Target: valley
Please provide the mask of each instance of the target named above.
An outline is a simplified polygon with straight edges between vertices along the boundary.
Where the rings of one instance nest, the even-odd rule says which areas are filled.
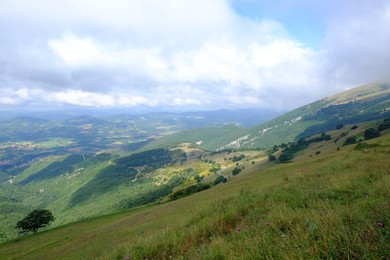
[[[53,120],[22,117],[0,121],[0,244],[0,259],[25,258],[29,259],[58,257],[64,259],[95,258],[109,259],[140,258],[250,258],[256,256],[279,258],[319,258],[332,255],[336,258],[380,258],[389,256],[386,247],[390,241],[388,229],[390,192],[389,187],[390,83],[378,82],[350,90],[299,108],[263,123],[245,128],[243,120],[227,120],[228,116],[218,116],[222,121],[215,121],[216,113],[202,112],[204,117],[192,115],[153,114],[133,116],[119,115],[106,117],[82,116]],[[35,208],[46,208],[54,214],[56,220],[37,234],[19,234],[15,227],[15,223]],[[374,221],[380,221],[385,228],[379,228]]]
[[[380,137],[362,142],[365,148],[361,149],[359,144],[334,147],[334,139],[339,135],[338,131],[328,132],[332,139],[324,142],[321,147],[313,143],[297,154],[295,161],[284,165],[268,162],[263,165],[255,163],[253,168],[247,167],[238,175],[225,183],[181,199],[143,206],[122,212],[85,220],[12,241],[0,246],[0,255],[6,259],[10,257],[31,259],[58,257],[64,259],[86,258],[123,259],[129,256],[133,258],[204,258],[250,258],[254,256],[282,258],[286,257],[311,258],[330,256],[346,258],[350,257],[375,258],[388,257],[389,233],[387,227],[390,214],[389,165],[390,132],[386,129]],[[363,133],[364,126],[359,124],[360,131],[353,134]],[[313,156],[317,150],[322,152]],[[373,122],[369,126],[377,124]]]

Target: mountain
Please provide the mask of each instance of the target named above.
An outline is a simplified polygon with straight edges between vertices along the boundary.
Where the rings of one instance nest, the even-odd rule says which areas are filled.
[[[261,148],[265,148],[284,143],[295,141],[303,137],[329,131],[335,129],[338,124],[351,124],[384,118],[390,116],[390,82],[383,81],[373,83],[354,88],[348,90],[301,107],[251,128],[247,129],[228,126],[204,129],[198,129],[186,132],[186,134],[178,133],[164,137],[149,144],[148,147],[159,146],[165,144],[174,143],[176,139],[182,142],[187,142],[198,143],[200,148],[211,150],[236,149],[241,148],[246,149]]]
[[[370,84],[354,88],[335,95],[301,107],[265,123],[263,123],[251,129],[243,140],[238,142],[236,147],[269,147],[276,144],[287,143],[298,139],[302,137],[329,131],[335,129],[338,124],[354,124],[367,121],[374,120],[390,116],[390,83],[384,81]]]

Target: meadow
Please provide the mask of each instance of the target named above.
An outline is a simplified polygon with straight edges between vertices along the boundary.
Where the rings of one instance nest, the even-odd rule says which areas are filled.
[[[231,179],[226,183],[181,199],[151,204],[122,212],[82,221],[17,239],[0,245],[0,259],[124,259],[128,256],[132,259],[239,259],[270,258],[317,259],[322,258],[363,259],[386,259],[390,257],[390,233],[389,229],[390,211],[390,136],[387,129],[379,138],[364,141],[365,145],[348,145],[333,151],[302,159],[290,163],[274,165],[270,162],[256,170],[256,164]]]

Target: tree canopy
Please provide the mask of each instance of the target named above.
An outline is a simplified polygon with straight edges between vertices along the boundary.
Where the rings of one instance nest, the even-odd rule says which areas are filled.
[[[36,209],[31,212],[23,219],[18,222],[16,226],[16,228],[21,229],[21,231],[26,232],[33,231],[31,232],[35,233],[39,230],[37,229],[44,227],[55,219],[51,212],[49,210],[43,209]]]
[[[377,130],[373,128],[371,128],[367,129],[364,133],[364,136],[366,140],[367,140],[381,136],[380,132]]]

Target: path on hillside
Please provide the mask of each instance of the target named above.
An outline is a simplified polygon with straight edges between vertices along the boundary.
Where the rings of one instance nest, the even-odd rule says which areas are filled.
[[[136,182],[138,177],[138,175],[142,172],[138,169],[137,168],[137,173],[135,177],[132,181],[132,182]]]

